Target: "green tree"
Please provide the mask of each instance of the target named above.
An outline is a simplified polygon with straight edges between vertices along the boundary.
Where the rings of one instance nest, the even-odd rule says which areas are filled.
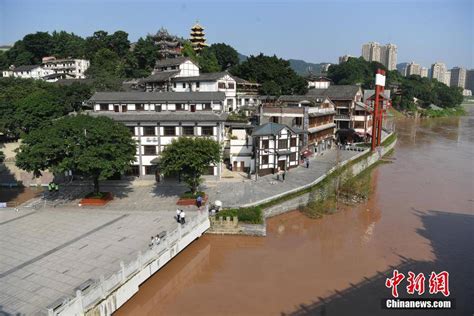
[[[197,61],[199,65],[200,69],[203,73],[218,72],[221,70],[220,66],[216,57],[214,53],[208,48],[204,48],[197,57]]]
[[[53,44],[51,35],[47,32],[38,32],[33,34],[29,34],[24,37],[22,41],[23,41],[24,49],[33,55],[32,63],[37,64],[41,63],[43,57],[51,55]]]
[[[160,163],[161,172],[167,175],[180,173],[185,181],[188,185],[192,193],[196,192],[199,185],[202,181],[201,177],[206,169],[211,165],[218,164],[221,160],[221,147],[219,143],[209,138],[198,138],[180,137],[165,148],[161,154]]]
[[[239,58],[238,53],[232,46],[222,43],[212,44],[209,48],[210,51],[213,52],[216,57],[221,70],[227,70],[239,64]]]
[[[292,70],[288,61],[279,58],[275,56],[266,56],[262,54],[255,56],[251,56],[245,61],[231,69],[230,72],[235,75],[242,78],[254,82],[262,83],[260,90],[261,93],[270,92],[279,94],[305,94],[307,91],[307,85],[306,81]],[[279,89],[276,88],[277,85]]]
[[[60,99],[59,95],[54,95],[46,91],[42,91],[41,90],[32,93],[25,97],[15,102],[15,111],[13,117],[17,131],[21,131],[28,133],[32,130],[50,124],[51,120],[59,117],[67,113]]]
[[[158,50],[154,43],[152,36],[147,36],[147,37],[139,39],[134,47],[133,54],[135,58],[137,65],[138,69],[146,70],[147,72],[151,72],[153,68],[158,57]]]
[[[104,49],[108,47],[108,34],[106,31],[100,30],[95,32],[94,32],[92,36],[86,38],[85,43],[85,50],[86,56],[88,59],[92,59],[97,52],[102,49]]]
[[[128,39],[128,33],[127,33],[123,31],[116,31],[116,32],[108,36],[107,40],[107,44],[108,48],[114,52],[121,58],[125,57],[129,51],[130,47],[130,42]]]
[[[94,194],[100,194],[99,180],[104,180],[115,174],[125,172],[135,159],[136,147],[128,129],[122,124],[105,117],[92,117],[84,115],[76,115],[62,118],[53,122],[51,126],[33,131],[24,138],[16,156],[16,165],[22,169],[32,173],[36,176],[40,176],[43,171],[50,170],[56,173],[60,173],[70,170],[75,174],[79,174],[91,178],[94,184]]]
[[[3,163],[5,159],[5,156],[3,152],[1,150],[0,153],[0,163]]]
[[[58,32],[54,31],[51,36],[52,41],[52,45],[51,54],[58,58],[83,58],[85,55],[85,41],[82,37],[78,36],[73,33],[69,33],[65,31]]]
[[[106,48],[102,48],[92,57],[91,64],[86,73],[86,74],[92,78],[101,78],[105,77],[114,78],[118,78],[123,77],[124,73],[123,65],[122,61],[118,55],[114,52]]]

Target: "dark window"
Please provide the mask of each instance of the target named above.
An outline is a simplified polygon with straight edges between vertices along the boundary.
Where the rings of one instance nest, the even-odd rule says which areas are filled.
[[[270,122],[277,123],[279,123],[279,118],[277,116],[273,116],[271,117],[270,118]]]
[[[176,130],[174,126],[165,126],[164,129],[164,136],[175,136],[176,134]]]
[[[263,155],[262,157],[261,155],[262,160],[261,164],[264,165],[264,164],[268,164],[269,158],[269,156],[267,155]]]
[[[297,126],[301,126],[302,124],[302,119],[301,117],[297,117],[296,119],[295,117],[294,124]]]
[[[284,140],[279,140],[278,143],[278,148],[280,149],[284,149],[288,148],[288,140],[286,139],[282,139]]]
[[[212,110],[211,104],[210,103],[207,103],[203,104],[203,110]]]
[[[202,127],[202,135],[207,136],[212,136],[213,134],[213,127],[211,126],[206,126]]]
[[[127,127],[130,131],[133,136],[135,135],[135,127],[133,126],[127,126]]]
[[[291,138],[290,143],[290,147],[296,147],[297,145],[297,141],[296,137],[292,137],[294,138]]]
[[[290,161],[296,161],[297,160],[296,155],[296,153],[291,153],[289,159],[290,157]]]
[[[144,104],[136,104],[136,111],[143,111],[144,109]]]
[[[199,88],[200,86],[200,82],[196,82],[196,88]]]
[[[144,147],[144,155],[156,155],[156,146],[146,145],[142,147]]]
[[[181,111],[185,110],[185,105],[183,104],[178,104],[180,103],[176,104],[176,109],[177,111]]]
[[[234,89],[234,83],[228,83],[228,88],[230,89]]]
[[[264,149],[268,149],[269,147],[269,140],[262,140],[262,148]]]
[[[186,88],[186,83],[183,82],[182,84],[182,88]]]
[[[127,112],[128,108],[127,109],[127,105],[122,105],[122,112]]]
[[[108,111],[109,109],[109,108],[108,104],[100,104],[100,110],[103,111]]]
[[[193,136],[194,134],[194,127],[192,126],[183,126],[183,135],[186,136]]]
[[[177,84],[176,86],[176,82],[173,82],[173,87],[176,88]]]
[[[145,166],[145,173],[146,175],[150,175],[154,174],[154,166]]]
[[[223,82],[219,82],[218,84],[218,88],[221,89],[225,89],[225,83]]]
[[[158,104],[156,104],[155,107],[155,111],[157,112],[161,112],[162,106]]]
[[[146,136],[154,136],[156,135],[155,128],[154,126],[144,126],[143,129],[143,135]]]
[[[114,105],[114,112],[120,112],[120,108],[119,105]]]

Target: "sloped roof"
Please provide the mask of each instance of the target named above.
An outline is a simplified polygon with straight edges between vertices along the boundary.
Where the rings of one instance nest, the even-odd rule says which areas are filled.
[[[213,81],[218,80],[222,78],[227,75],[230,76],[230,74],[226,72],[214,72],[210,73],[203,73],[198,76],[182,77],[177,77],[173,78],[173,81],[179,82],[190,81]]]
[[[375,90],[371,90],[367,89],[368,90],[364,90],[363,99],[364,101],[370,98],[375,95]],[[389,90],[384,90],[384,92],[379,95],[386,99],[390,99],[391,93],[391,91]]]
[[[150,76],[140,80],[140,82],[146,83],[149,82],[160,82],[167,81],[172,77],[179,73],[179,70],[175,70],[177,71],[161,72],[157,72],[156,74],[150,75]]]
[[[360,86],[356,85],[331,85],[326,89],[310,89],[306,95],[311,95],[323,97],[326,96],[333,100],[351,100],[355,98],[355,96],[360,89]]]
[[[293,133],[298,134],[303,132],[305,131],[296,128],[292,128],[286,125],[276,123],[272,122],[271,122],[255,127],[254,132],[253,130],[252,136],[267,136],[271,135],[274,136],[278,135],[281,131],[282,130],[286,128],[290,130]]]
[[[119,113],[107,111],[102,112],[88,112],[89,115],[94,116],[106,116],[116,121],[125,122],[200,122],[221,122],[225,121],[228,115],[227,113],[217,113],[210,111],[201,111],[191,112],[187,111],[179,112],[131,112]]]
[[[94,102],[168,102],[179,102],[214,101],[221,102],[225,100],[225,92],[97,92],[88,100]]]
[[[156,61],[155,66],[155,68],[158,68],[172,66],[176,66],[181,64],[188,60],[190,61],[192,60],[188,57],[177,57],[175,58],[169,58]]]
[[[15,72],[30,71],[32,70],[40,67],[40,65],[22,65],[24,66],[19,66],[14,69],[13,71]]]

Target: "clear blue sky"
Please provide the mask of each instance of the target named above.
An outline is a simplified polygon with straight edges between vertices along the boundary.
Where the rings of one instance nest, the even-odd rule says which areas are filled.
[[[194,1],[106,0],[0,0],[0,44],[11,44],[26,34],[38,31],[66,30],[87,37],[97,30],[115,31],[123,30],[129,33],[130,40],[134,41],[148,33],[154,33],[162,26],[177,35],[188,37],[189,29],[197,19],[205,27],[209,43],[225,42],[233,46],[240,52],[247,55],[261,52],[285,58],[303,59],[310,62],[336,62],[339,55],[349,54],[359,56],[362,43],[372,41],[383,43],[393,42],[398,46],[398,62],[413,61],[428,66],[435,61],[444,61],[449,67],[458,66],[474,68],[474,33],[473,28],[474,0],[380,0],[270,1]]]

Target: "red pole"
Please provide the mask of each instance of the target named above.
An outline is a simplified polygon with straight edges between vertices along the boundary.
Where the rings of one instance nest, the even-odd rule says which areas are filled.
[[[374,151],[377,143],[377,141],[376,143],[378,127],[377,129],[378,118],[379,102],[378,93],[379,87],[378,84],[375,88],[375,97],[374,108],[372,114],[372,133],[371,146],[371,150]]]
[[[380,102],[379,113],[378,133],[377,144],[377,146],[380,146],[382,137],[383,116],[384,114],[383,102],[384,101]],[[385,93],[384,92],[384,87],[380,87],[379,92],[381,94]],[[383,101],[383,98],[382,99]]]
[[[382,128],[382,123],[383,107],[380,106],[380,93],[384,91],[385,81],[385,71],[381,69],[378,69],[376,74],[375,98],[373,116],[372,140],[371,147],[372,151],[374,151],[376,146],[380,145],[381,136]]]

